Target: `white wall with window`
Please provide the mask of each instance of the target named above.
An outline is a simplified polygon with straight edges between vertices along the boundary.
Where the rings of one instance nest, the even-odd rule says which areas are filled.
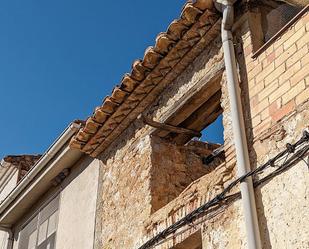
[[[59,195],[45,206],[40,209],[38,213],[27,222],[22,228],[20,235],[20,239],[18,249],[55,249],[56,235],[58,218],[59,200]]]
[[[95,224],[95,216],[97,199],[97,195],[99,171],[99,161],[88,157],[86,157],[78,162],[71,170],[70,174],[56,189],[52,189],[41,198],[27,214],[15,227],[13,249],[78,249],[93,248]],[[2,249],[8,249],[6,246]]]

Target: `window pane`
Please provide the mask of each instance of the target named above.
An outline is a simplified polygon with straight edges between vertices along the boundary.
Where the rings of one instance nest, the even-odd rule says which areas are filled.
[[[19,245],[19,249],[34,249],[36,245],[37,233],[37,228],[38,216],[36,216],[21,230],[20,235],[21,236]]]
[[[17,249],[54,249],[54,244],[58,214],[59,196],[57,196],[42,209],[38,215],[34,218],[21,230],[20,235],[20,241]]]
[[[35,249],[36,245],[37,232],[36,230],[29,236],[28,249]]]
[[[48,219],[44,221],[40,226],[39,231],[39,235],[38,242],[39,244],[45,240],[46,240],[47,236],[47,235]]]
[[[48,236],[47,240],[40,244],[37,249],[55,249],[55,233],[53,234],[49,237]]]
[[[264,34],[264,39],[266,43],[269,40],[294,17],[300,12],[302,8],[289,5],[290,4],[276,2],[277,7],[275,7],[267,4],[267,1],[275,3],[274,2],[274,1],[267,0],[264,5],[261,6],[262,22],[262,26]]]
[[[56,231],[57,213],[58,206],[59,202],[59,198],[58,197],[54,199],[48,204],[48,205],[44,207],[40,213],[40,218],[39,216],[40,224],[41,224],[39,230],[38,241],[38,245],[43,246],[43,248],[46,248],[47,246],[46,242],[48,237]]]
[[[51,215],[49,219],[48,228],[47,237],[48,237],[56,231],[57,219],[58,213],[57,211]]]

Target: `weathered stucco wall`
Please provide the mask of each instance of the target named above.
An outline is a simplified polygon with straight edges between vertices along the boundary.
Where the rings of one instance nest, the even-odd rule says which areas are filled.
[[[93,248],[94,236],[95,213],[96,207],[99,166],[99,161],[86,157],[74,166],[70,175],[62,184],[63,191],[61,191],[60,198],[58,222],[56,244],[56,249],[78,249]]]
[[[263,247],[267,249],[274,248],[308,248],[309,244],[308,215],[309,178],[308,167],[302,160],[286,172],[270,181],[264,186],[256,190],[256,195],[258,211]],[[290,116],[286,118],[279,125],[279,130],[260,139],[254,144],[254,152],[257,156],[257,165],[261,164],[284,149],[286,144],[296,142],[302,135],[303,128],[308,128],[309,112],[309,103],[306,105],[300,108]],[[303,159],[308,161],[308,155]],[[264,175],[270,172],[267,170]]]

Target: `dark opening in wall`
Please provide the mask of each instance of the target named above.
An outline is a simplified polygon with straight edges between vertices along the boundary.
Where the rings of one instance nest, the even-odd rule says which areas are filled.
[[[200,229],[199,231],[190,236],[182,242],[174,247],[172,248],[175,249],[202,249],[202,237]]]
[[[191,185],[195,181],[202,177],[212,173],[216,167],[220,165],[224,160],[224,153],[220,153],[216,160],[209,160],[208,165],[204,164],[204,159],[211,155],[220,148],[223,141],[223,133],[221,99],[221,81],[222,75],[217,75],[198,90],[192,90],[192,94],[190,98],[186,98],[176,109],[172,110],[170,117],[163,124],[175,127],[177,127],[173,130],[164,129],[164,125],[160,126],[154,131],[151,142],[152,150],[152,177],[151,181],[152,201],[152,212],[156,211],[175,199]],[[177,128],[181,128],[196,132],[200,132],[203,136],[199,138],[192,134],[177,132]]]
[[[221,84],[222,74],[216,76],[212,79],[200,89],[191,89],[187,91],[192,91],[191,97],[179,102],[176,110],[172,110],[170,117],[163,123],[178,127],[185,128],[194,131],[203,133],[202,141],[211,142],[207,139],[213,139],[213,142],[223,143],[223,134],[222,117],[221,115],[223,111],[221,107]],[[158,129],[152,134],[178,145],[184,145],[192,139],[196,139],[193,135],[167,131]]]
[[[270,0],[263,0],[261,6],[260,5],[261,17],[261,22],[264,38],[264,42],[266,43],[267,42],[278,32],[294,17],[303,9],[299,6],[295,6],[282,2]]]

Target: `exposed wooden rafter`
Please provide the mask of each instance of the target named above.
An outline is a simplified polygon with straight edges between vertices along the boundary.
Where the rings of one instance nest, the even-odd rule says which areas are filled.
[[[183,134],[197,137],[201,137],[202,134],[200,132],[192,130],[185,128],[174,126],[171,125],[158,122],[155,121],[148,117],[142,115],[141,117],[144,123],[152,127],[162,130],[179,134]]]

